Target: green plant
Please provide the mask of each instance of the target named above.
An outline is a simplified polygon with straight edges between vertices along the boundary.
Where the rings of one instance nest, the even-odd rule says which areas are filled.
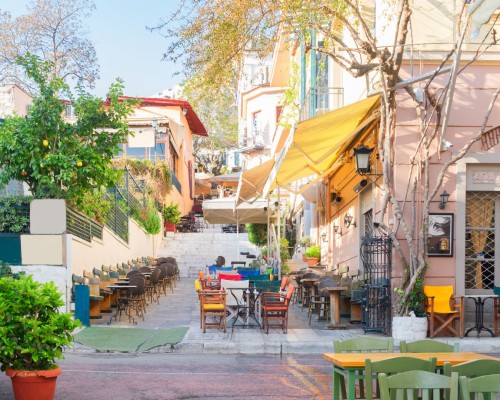
[[[182,214],[182,213],[179,208],[178,204],[174,204],[172,201],[168,206],[166,205],[163,206],[162,213],[163,218],[170,223],[175,223],[173,224],[180,222],[180,218]]]
[[[263,246],[267,244],[267,224],[256,224],[250,223],[246,225],[246,229],[248,234],[248,238],[251,243],[259,247]]]
[[[416,279],[416,281],[405,302],[404,290],[399,287],[394,288],[394,291],[399,297],[400,308],[404,310],[403,315],[409,315],[410,311],[414,313],[416,317],[427,317],[427,313],[425,309],[426,297],[423,290],[423,284],[426,268]]]
[[[314,245],[307,248],[305,254],[307,258],[320,258],[320,251],[319,246],[315,245]]]
[[[280,253],[281,267],[281,271],[282,275],[286,275],[289,271],[289,267],[288,262],[290,258],[289,245],[289,241],[285,238],[281,238],[280,241]]]
[[[24,272],[20,272],[14,273],[8,263],[4,261],[0,261],[0,278],[7,277],[11,277],[15,279],[19,279],[20,275],[24,275]]]
[[[138,207],[134,207],[132,217],[145,229],[147,233],[155,235],[159,233],[161,229],[161,219],[159,215],[158,211],[152,199],[148,199],[146,206]]]
[[[306,247],[306,248],[311,246],[313,242],[311,237],[309,236],[304,236],[299,239],[299,243],[302,247]]]
[[[53,282],[41,283],[33,280],[32,276],[21,276],[18,280],[8,277],[0,279],[0,368],[3,372],[7,369],[24,370],[44,370],[57,368],[56,360],[64,358],[62,350],[64,346],[69,346],[73,342],[72,332],[81,324],[73,319],[71,313],[63,313],[58,310],[64,303]]]
[[[11,233],[26,232],[29,230],[29,208],[32,197],[28,196],[7,196],[5,197],[1,197],[0,202],[0,232],[7,232]]]

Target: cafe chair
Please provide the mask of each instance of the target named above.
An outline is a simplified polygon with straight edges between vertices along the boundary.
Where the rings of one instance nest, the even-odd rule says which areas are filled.
[[[444,399],[451,400],[458,400],[458,373],[452,373],[451,377],[445,376],[437,373],[425,371],[408,371],[389,376],[383,372],[378,375],[378,380],[380,388],[380,400],[409,399],[415,399],[415,390],[418,390],[422,399],[431,400],[440,400]]]
[[[248,290],[249,286],[249,281],[247,280],[236,281],[221,279],[221,290],[224,290],[226,293],[226,300],[227,320],[234,319],[232,326],[233,328],[237,321],[240,314],[240,310],[244,305],[244,290]]]
[[[464,305],[462,296],[453,296],[453,286],[424,286],[424,293],[427,298],[426,306],[426,310],[428,314],[429,324],[429,336],[432,338],[445,331],[454,336],[463,337],[464,333]],[[457,321],[459,326],[457,331],[456,326]]]
[[[431,357],[427,360],[425,360],[413,357],[401,356],[378,361],[372,361],[369,359],[365,359],[365,372],[366,400],[372,400],[374,397],[373,386],[378,387],[377,382],[377,377],[379,373],[384,373],[387,375],[391,375],[403,372],[419,370],[422,371],[435,372],[437,359],[435,357]]]
[[[479,376],[495,374],[500,374],[500,360],[488,359],[479,359],[457,364],[452,366],[449,362],[444,363],[443,368],[443,373],[450,377],[452,372],[457,372],[459,376],[464,376],[468,378],[474,378]]]
[[[301,282],[302,284],[302,310],[305,306],[309,307],[309,302],[311,297],[315,295],[315,291],[314,280],[319,280],[320,276],[315,273],[307,273],[302,276]]]
[[[388,338],[381,338],[364,336],[342,341],[338,339],[334,339],[334,353],[348,353],[371,352],[383,352],[394,353],[394,340],[392,337]],[[356,379],[360,381],[359,387],[360,397],[364,399],[364,385],[361,383],[364,378],[364,370],[356,370]],[[340,380],[340,387],[343,399],[346,399],[346,389],[345,380],[346,376],[343,377],[345,378]]]
[[[324,291],[323,289],[336,286],[336,284],[332,277],[327,277],[331,279],[320,280],[318,287],[318,294],[310,297],[309,306],[309,325],[311,325],[312,316],[315,312],[318,316],[318,322],[320,321],[321,313],[323,313],[323,317],[327,320],[329,320],[330,314],[330,295],[328,291]]]
[[[226,333],[226,292],[223,290],[201,290],[199,293],[200,302],[201,326],[204,334],[207,327],[214,327],[222,330]]]
[[[481,376],[469,379],[463,376],[459,377],[460,396],[461,400],[469,400],[475,398],[479,400],[493,400],[497,399],[500,392],[500,374],[495,374],[491,375]]]
[[[128,289],[127,293],[118,297],[118,319],[121,319],[122,312],[129,318],[129,322],[131,322],[135,325],[136,323],[132,312],[135,312],[135,316],[141,318],[144,322],[145,304],[144,298],[146,289],[145,278],[140,274],[131,276],[129,280],[129,285],[137,287]]]
[[[266,331],[267,335],[269,331],[270,322],[278,322],[273,326],[277,326],[282,328],[284,334],[288,333],[287,332],[288,320],[288,311],[292,296],[294,292],[295,288],[293,284],[288,284],[286,294],[285,296],[278,294],[280,297],[280,301],[271,301],[267,300],[263,302],[261,307],[263,326],[262,328]]]
[[[441,352],[459,352],[459,342],[452,345],[434,340],[425,339],[412,342],[407,342],[404,340],[400,340],[400,353],[418,353]]]
[[[494,297],[494,307],[493,311],[494,323],[494,332],[495,336],[498,336],[499,332],[500,311],[500,303],[499,299],[500,293],[500,287],[498,286],[494,286],[493,289],[493,294],[498,297]]]

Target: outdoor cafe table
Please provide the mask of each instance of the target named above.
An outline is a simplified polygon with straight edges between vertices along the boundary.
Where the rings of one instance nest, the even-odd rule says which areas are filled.
[[[439,353],[327,353],[323,354],[323,358],[334,365],[332,375],[333,385],[332,400],[340,400],[339,392],[341,379],[347,378],[347,400],[355,400],[355,385],[356,377],[360,378],[360,375],[356,375],[356,371],[360,370],[364,370],[366,358],[372,361],[378,361],[390,358],[403,356],[419,358],[426,360],[433,356],[437,358],[436,366],[441,367],[447,362],[454,365],[473,360],[480,359],[492,359],[499,360],[497,358],[477,353],[469,352],[453,352]]]
[[[349,288],[341,286],[339,287],[330,287],[322,289],[322,291],[327,291],[330,296],[330,319],[331,323],[325,327],[327,329],[346,329],[346,325],[341,324],[340,315],[340,295],[342,291],[345,291]]]

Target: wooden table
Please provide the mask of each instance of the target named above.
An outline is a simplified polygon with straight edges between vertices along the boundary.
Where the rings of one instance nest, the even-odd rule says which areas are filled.
[[[347,329],[346,325],[341,324],[340,317],[340,296],[341,292],[347,290],[347,287],[341,286],[343,287],[337,287],[323,288],[322,291],[328,291],[330,296],[330,324],[325,327],[325,329]]]
[[[323,354],[323,358],[334,365],[332,374],[333,386],[332,399],[339,400],[340,379],[347,378],[347,400],[355,400],[355,379],[357,370],[364,370],[365,360],[369,359],[373,361],[378,361],[389,358],[405,356],[418,358],[427,360],[431,357],[436,357],[437,361],[436,365],[441,367],[447,362],[454,365],[473,360],[480,359],[490,359],[499,360],[498,358],[471,352],[449,352],[445,353],[337,353],[327,353]]]

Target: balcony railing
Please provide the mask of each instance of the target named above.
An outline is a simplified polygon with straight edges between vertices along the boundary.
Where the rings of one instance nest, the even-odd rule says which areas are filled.
[[[343,107],[344,93],[343,88],[339,87],[317,87],[309,90],[300,111],[299,121],[303,121],[333,110]]]

